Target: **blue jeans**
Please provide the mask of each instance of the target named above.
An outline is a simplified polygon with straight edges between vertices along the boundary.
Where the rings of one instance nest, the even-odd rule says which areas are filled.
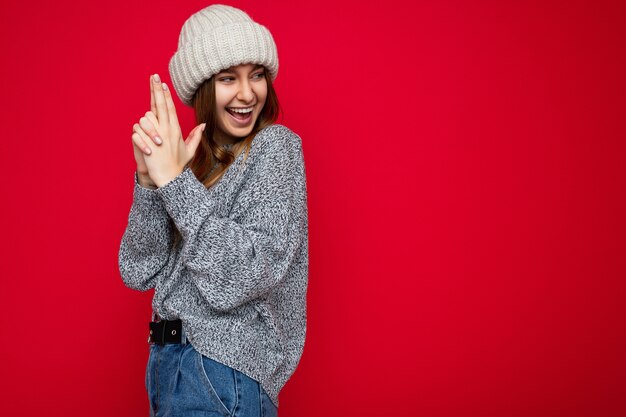
[[[180,417],[209,416],[240,417],[277,417],[277,409],[259,383],[243,373],[200,354],[190,343],[182,344],[150,345],[150,352],[146,372],[146,387],[149,399],[151,417]]]

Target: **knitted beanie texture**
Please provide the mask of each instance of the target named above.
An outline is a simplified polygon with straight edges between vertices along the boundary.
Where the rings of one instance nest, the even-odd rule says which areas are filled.
[[[278,62],[277,49],[272,36],[267,28],[255,22],[242,10],[226,5],[215,4],[207,7],[197,12],[187,19],[183,25],[179,38],[177,50],[169,62],[169,71],[177,95],[185,105],[191,106],[194,93],[205,80],[225,69],[242,64],[259,64],[265,67],[274,81],[278,72]]]

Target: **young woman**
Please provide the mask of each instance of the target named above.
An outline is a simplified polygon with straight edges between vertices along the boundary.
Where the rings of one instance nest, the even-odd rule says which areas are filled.
[[[277,97],[272,85],[278,70],[276,47],[270,32],[239,9],[215,4],[192,15],[183,25],[177,50],[168,65],[176,93],[183,103],[194,108],[198,124],[184,140],[169,86],[156,75],[150,77],[151,110],[133,126],[132,142],[137,165],[133,201],[119,253],[120,274],[127,287],[143,291],[154,288],[149,340],[150,351],[145,377],[151,416],[223,415],[228,416],[276,416],[279,392],[296,369],[303,350],[306,326],[306,296],[308,277],[308,225],[306,183],[301,138],[285,127],[275,123],[279,112]]]

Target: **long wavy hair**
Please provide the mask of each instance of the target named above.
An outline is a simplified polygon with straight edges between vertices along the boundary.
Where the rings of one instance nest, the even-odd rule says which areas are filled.
[[[192,105],[195,111],[196,124],[206,123],[202,138],[194,156],[188,164],[198,180],[203,183],[206,188],[210,188],[218,181],[240,153],[245,150],[244,163],[247,158],[254,137],[262,129],[276,122],[280,113],[280,107],[276,93],[273,87],[269,72],[264,67],[264,78],[267,83],[267,94],[264,106],[250,134],[246,137],[236,142],[230,150],[220,147],[214,138],[217,128],[217,116],[215,82],[214,76],[204,81],[196,91],[192,99]],[[175,246],[182,239],[179,232],[174,226],[175,234]]]

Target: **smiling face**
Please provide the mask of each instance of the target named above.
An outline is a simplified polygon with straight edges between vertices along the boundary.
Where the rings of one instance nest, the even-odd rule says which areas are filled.
[[[245,137],[251,133],[266,101],[267,95],[267,83],[263,67],[255,64],[243,64],[222,71],[215,75],[215,95],[217,128],[215,134],[216,141],[220,144],[234,143],[240,138]]]

